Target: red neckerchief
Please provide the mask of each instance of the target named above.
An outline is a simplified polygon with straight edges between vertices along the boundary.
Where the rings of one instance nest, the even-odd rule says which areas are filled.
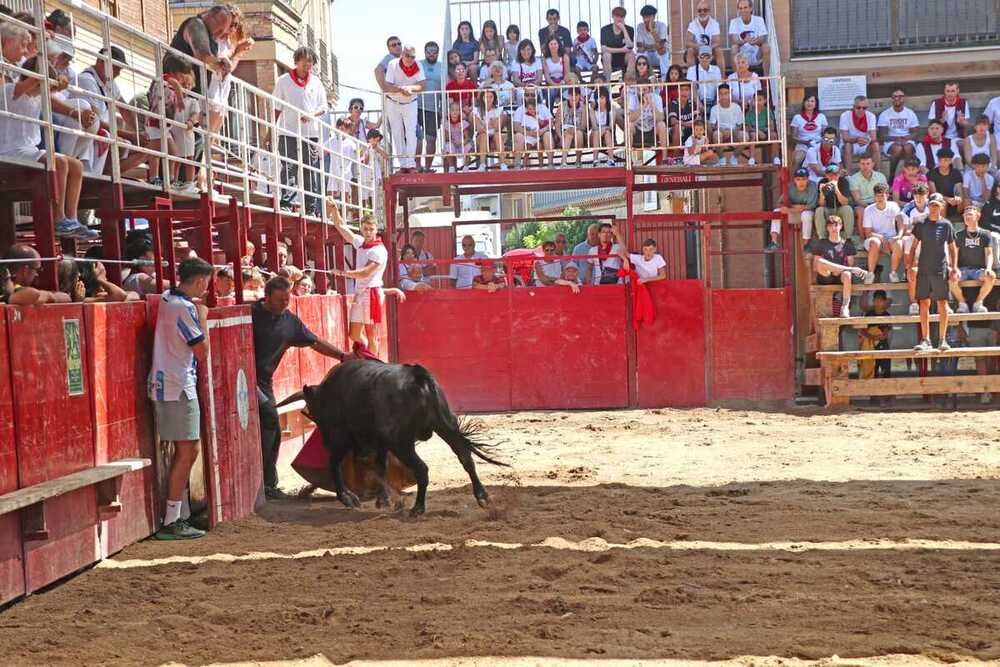
[[[819,155],[821,164],[825,166],[829,164],[832,158],[834,146],[825,143],[821,143],[819,149]]]
[[[303,88],[307,85],[311,76],[311,72],[307,72],[305,78],[300,78],[297,73],[297,72],[294,68],[289,71],[291,80],[295,83],[298,87]]]
[[[922,142],[927,163],[930,170],[937,166],[937,156],[934,147],[939,147],[938,150],[945,148],[950,148],[951,144],[949,139],[943,136],[940,141],[933,142],[929,134],[927,134]]]
[[[364,241],[361,247],[367,250],[384,244],[380,237],[376,237],[376,238],[370,241]]]
[[[577,43],[582,44],[583,44],[589,41],[590,37],[589,32],[586,36],[578,34],[576,39]]]
[[[44,29],[48,31],[55,31],[56,27],[54,23],[50,20],[45,18],[44,23]]]
[[[626,269],[624,267],[618,270],[618,278],[626,277],[630,277],[630,284],[633,290],[633,323],[636,330],[640,329],[641,324],[645,323],[650,326],[655,320],[655,310],[649,290],[646,284],[639,282],[639,278],[636,272],[632,268]]]
[[[868,133],[869,129],[868,124],[868,110],[864,111],[860,120],[857,118],[852,109],[851,116],[852,122],[856,130],[863,133]]]
[[[598,257],[601,259],[606,259],[610,256],[613,246],[613,242],[608,242],[607,244],[599,243],[598,246]]]
[[[805,120],[803,127],[806,131],[813,131],[817,128],[816,119],[819,113],[818,110],[814,110],[811,117],[803,110],[800,112],[800,116]]]
[[[411,66],[407,66],[401,58],[399,64],[401,70],[409,79],[416,75],[419,69],[419,65],[415,59]]]
[[[959,111],[966,109],[966,103],[961,96],[957,96],[954,103],[949,104],[945,96],[942,96],[935,101],[935,109],[937,113],[937,119],[945,124],[945,132],[947,132],[949,125],[945,118],[945,109],[949,107],[953,108],[956,116]],[[965,137],[965,130],[962,126],[958,125],[956,120],[957,129],[960,137]]]

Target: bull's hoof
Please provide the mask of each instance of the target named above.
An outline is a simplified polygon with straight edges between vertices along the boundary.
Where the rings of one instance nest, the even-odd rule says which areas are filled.
[[[361,508],[361,502],[357,496],[353,492],[345,491],[338,496],[342,503],[347,507],[353,509],[357,509]]]
[[[488,496],[485,495],[481,497],[477,497],[477,501],[480,507],[484,509],[488,509],[491,505],[491,502]]]
[[[419,517],[425,513],[425,507],[422,505],[415,505],[410,511],[410,517],[413,518]]]

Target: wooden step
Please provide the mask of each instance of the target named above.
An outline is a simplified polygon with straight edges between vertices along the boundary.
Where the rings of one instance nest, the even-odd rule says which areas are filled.
[[[1000,347],[994,347],[956,347],[944,352],[935,349],[930,351],[920,352],[910,349],[868,350],[846,351],[822,351],[815,353],[818,360],[844,360],[849,361],[879,359],[905,359],[950,358],[971,357],[1000,356]]]

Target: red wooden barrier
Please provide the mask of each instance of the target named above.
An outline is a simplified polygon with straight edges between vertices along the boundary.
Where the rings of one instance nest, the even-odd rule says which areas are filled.
[[[706,402],[705,369],[705,290],[702,282],[697,280],[670,280],[648,284],[657,316],[652,325],[643,325],[636,336],[637,358],[636,366],[638,406],[643,408],[704,406]]]
[[[7,309],[19,480],[20,487],[25,487],[94,466],[94,435],[90,393],[93,389],[86,362],[90,351],[85,340],[83,306],[68,304]],[[26,592],[31,592],[97,560],[99,556],[96,497],[94,489],[90,486],[46,501],[47,539],[24,539]]]
[[[4,313],[0,311],[0,495],[16,490],[18,486],[18,476],[10,370],[9,362],[7,321]],[[0,516],[0,605],[25,593],[23,550],[18,512]]]
[[[794,359],[792,355],[792,318],[787,289],[716,289],[711,291],[712,308],[710,334],[711,365],[712,373],[710,399],[714,401],[788,401],[794,399]]]
[[[86,345],[90,353],[87,357],[89,375],[92,380],[91,397],[95,438],[95,459],[98,464],[125,458],[157,458],[153,436],[151,407],[146,392],[152,346],[152,329],[147,326],[146,308],[144,302],[109,304],[89,304],[84,306]],[[101,556],[105,557],[155,532],[157,511],[154,467],[149,467],[122,477],[120,493],[122,511],[108,517],[101,525]]]
[[[314,295],[305,297],[299,297],[294,300],[294,310],[303,323],[317,336],[342,349],[349,349],[343,307],[343,295]],[[299,381],[297,391],[305,384],[315,385],[320,383],[335,361],[310,349],[294,349],[285,354],[286,359],[294,354],[299,357]]]

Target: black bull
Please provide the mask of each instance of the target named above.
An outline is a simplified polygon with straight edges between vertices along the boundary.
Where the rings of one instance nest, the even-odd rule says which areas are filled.
[[[300,400],[305,400],[309,417],[317,424],[330,457],[331,474],[335,482],[337,497],[349,508],[361,507],[358,497],[345,486],[340,465],[349,451],[358,455],[374,453],[376,472],[383,485],[381,501],[388,502],[385,480],[388,452],[392,452],[401,463],[410,469],[416,480],[418,489],[415,503],[411,511],[414,515],[424,513],[429,470],[415,450],[417,441],[428,440],[435,432],[449,445],[470,477],[475,498],[482,507],[488,506],[488,495],[478,477],[472,455],[494,465],[507,465],[488,456],[483,449],[490,446],[473,440],[478,431],[478,424],[459,420],[451,411],[444,393],[430,372],[420,365],[388,364],[365,360],[349,360],[334,368],[319,386],[304,386],[303,391],[285,399],[278,406]]]

